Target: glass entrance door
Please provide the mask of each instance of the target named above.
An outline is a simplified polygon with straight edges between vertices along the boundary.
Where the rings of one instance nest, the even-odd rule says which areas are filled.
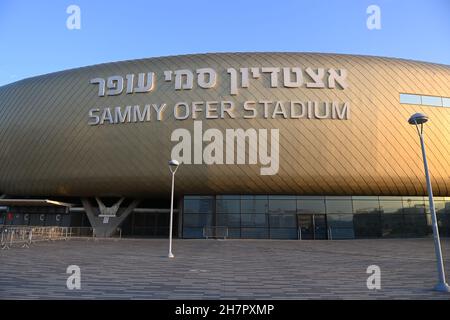
[[[310,240],[314,239],[314,234],[313,215],[311,214],[299,214],[298,216],[297,214],[297,219],[299,234],[299,239],[304,240]]]
[[[326,215],[324,214],[314,214],[313,216],[314,230],[314,239],[319,240],[326,240],[327,238],[327,226]]]
[[[299,232],[299,239],[306,240],[312,240],[327,239],[327,231],[326,214],[297,214],[297,224]]]

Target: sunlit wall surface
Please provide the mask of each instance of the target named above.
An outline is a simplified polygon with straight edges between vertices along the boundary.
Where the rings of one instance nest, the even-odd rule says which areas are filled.
[[[27,79],[0,87],[0,192],[10,195],[21,196],[155,197],[168,195],[170,191],[167,163],[177,143],[170,139],[176,129],[184,129],[194,136],[195,121],[201,122],[203,133],[210,129],[218,130],[223,136],[227,129],[279,130],[279,161],[272,175],[262,175],[261,170],[265,165],[248,163],[218,164],[194,163],[193,157],[203,156],[193,148],[189,164],[183,163],[177,174],[176,194],[290,194],[395,196],[400,195],[426,196],[426,189],[419,141],[416,130],[406,122],[414,112],[423,112],[430,118],[425,129],[427,153],[434,194],[443,197],[450,195],[450,108],[446,106],[450,95],[450,67],[446,65],[391,58],[317,53],[220,53],[164,57],[116,62],[63,71]],[[154,111],[150,121],[105,121],[108,110],[114,114],[117,106],[124,114],[126,107],[166,104],[162,120],[158,121]],[[205,101],[227,102],[235,105],[235,117],[206,118]],[[154,86],[147,92],[129,93],[128,81],[133,75],[137,86],[138,74],[154,72]],[[293,117],[289,107],[291,102],[318,103],[322,108],[312,116]],[[174,117],[174,107],[181,102],[191,106],[195,102],[203,103],[203,111],[182,120]],[[216,72],[215,85],[209,88],[198,85],[198,76],[206,67]],[[333,102],[347,112],[343,118],[317,118],[329,114],[329,107]],[[194,81],[177,89],[176,72],[191,72]],[[246,102],[252,102],[257,112],[250,119],[244,107]],[[104,120],[103,124],[92,125],[91,110]],[[123,80],[120,95],[112,88],[118,79]],[[261,101],[271,101],[267,118]],[[276,102],[280,102],[287,114],[276,112]],[[101,81],[106,81],[107,93],[99,91]],[[230,78],[234,71],[236,77],[233,88]],[[301,76],[297,82],[293,70]],[[416,95],[409,99],[400,94]]]

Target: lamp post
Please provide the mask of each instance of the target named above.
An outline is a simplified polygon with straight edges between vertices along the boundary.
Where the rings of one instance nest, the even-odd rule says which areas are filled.
[[[423,133],[423,124],[427,122],[428,118],[425,114],[421,113],[415,113],[409,118],[408,123],[416,126],[417,131],[420,138],[421,147],[427,186],[427,190],[429,199],[429,204],[432,220],[432,227],[434,240],[435,252],[437,261],[437,265],[439,281],[434,289],[437,291],[446,292],[450,292],[450,288],[446,281],[440,241],[436,214],[434,204],[432,188],[429,173],[424,142]]]
[[[173,211],[174,191],[174,182],[175,174],[178,168],[179,164],[180,163],[176,160],[170,160],[169,163],[169,168],[172,174],[171,196],[171,204],[170,215],[169,236],[169,250],[168,257],[170,258],[174,258],[174,256],[172,252],[172,239],[173,219]]]

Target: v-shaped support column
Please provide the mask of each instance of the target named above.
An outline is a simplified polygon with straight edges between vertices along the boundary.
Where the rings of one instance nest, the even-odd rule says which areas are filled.
[[[134,209],[139,205],[140,201],[141,200],[137,199],[133,200],[127,207],[120,208],[120,204],[123,202],[124,198],[122,198],[111,207],[106,207],[102,201],[98,198],[96,198],[97,202],[99,206],[94,208],[88,198],[82,198],[81,200],[91,225],[94,229],[94,235],[97,237],[111,237],[115,231],[123,222]]]

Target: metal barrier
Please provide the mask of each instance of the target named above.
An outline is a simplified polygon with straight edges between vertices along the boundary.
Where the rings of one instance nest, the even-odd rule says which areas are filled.
[[[208,239],[209,238],[221,238],[225,239],[228,238],[228,227],[222,226],[206,226],[204,227],[203,228],[203,234],[204,238]]]
[[[68,239],[68,228],[66,227],[27,227],[22,229],[29,229],[31,242],[45,241],[64,240]]]
[[[41,241],[46,241],[67,240],[71,238],[85,238],[89,239],[94,238],[94,229],[87,227],[59,227],[23,226],[0,226],[0,249],[9,249],[15,246],[25,247],[28,248],[32,244]],[[120,237],[121,235],[121,229],[120,231]]]
[[[23,247],[29,247],[33,242],[42,241],[58,240],[63,239],[67,239],[68,235],[67,232],[67,228],[63,227],[41,227],[19,226],[4,226],[0,228],[0,245],[1,249],[8,249],[16,245]]]
[[[94,228],[88,227],[68,227],[68,237],[71,238],[94,238],[95,235]]]
[[[29,247],[31,243],[32,239],[32,233],[30,228],[17,227],[8,227],[6,228],[1,228],[0,245],[0,249],[8,249],[17,244],[23,247]]]

